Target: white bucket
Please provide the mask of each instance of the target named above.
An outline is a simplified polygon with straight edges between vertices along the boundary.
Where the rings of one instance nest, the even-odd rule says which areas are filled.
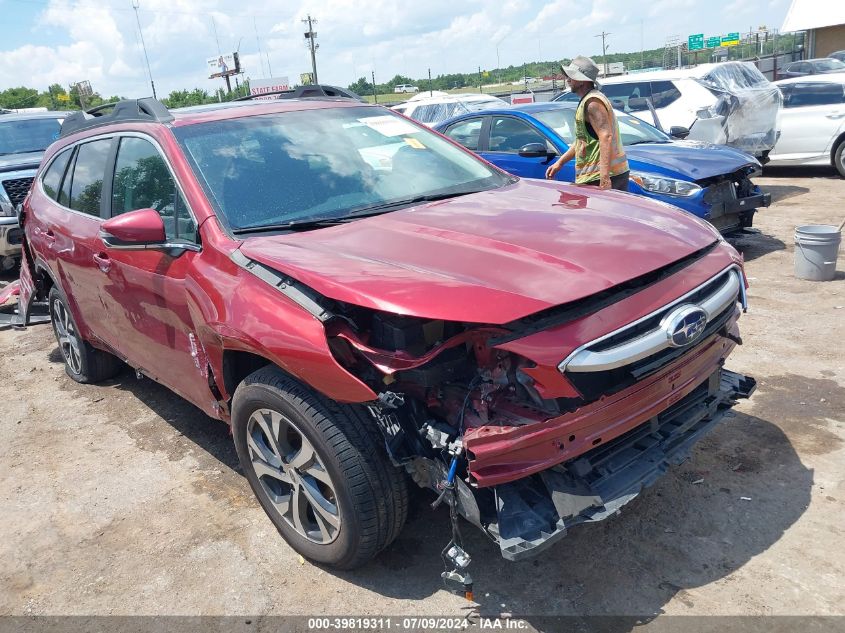
[[[797,278],[816,281],[829,281],[835,278],[839,246],[841,241],[841,234],[837,227],[828,225],[804,225],[796,228],[795,238],[794,272]]]

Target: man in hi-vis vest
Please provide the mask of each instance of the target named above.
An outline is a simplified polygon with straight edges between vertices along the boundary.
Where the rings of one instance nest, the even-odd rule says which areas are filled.
[[[598,89],[597,79],[599,70],[591,58],[579,56],[572,60],[569,66],[561,68],[572,91],[580,97],[575,116],[575,142],[556,162],[549,166],[546,172],[546,179],[553,179],[564,164],[575,157],[576,184],[597,186],[602,189],[628,190],[629,169],[614,111],[610,102]]]

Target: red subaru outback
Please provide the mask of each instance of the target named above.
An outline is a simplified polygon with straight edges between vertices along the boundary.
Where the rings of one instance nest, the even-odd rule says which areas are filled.
[[[637,196],[513,178],[441,136],[386,109],[344,100],[296,100],[234,104],[170,111],[155,100],[119,102],[110,112],[78,113],[65,120],[60,139],[50,147],[24,205],[25,253],[20,304],[25,318],[37,304],[47,305],[69,377],[83,383],[107,380],[127,364],[231,426],[242,469],[264,510],[293,548],[309,558],[346,569],[363,564],[396,538],[406,517],[407,477],[438,494],[437,498],[496,540],[508,560],[534,554],[563,536],[572,525],[603,519],[638,494],[755,387],[753,380],[722,369],[738,339],[737,320],[746,299],[741,257],[709,225],[671,207]],[[444,551],[449,578],[468,585],[468,555],[455,540]]]

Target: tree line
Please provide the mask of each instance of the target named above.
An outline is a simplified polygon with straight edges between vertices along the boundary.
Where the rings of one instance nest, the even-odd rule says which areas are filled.
[[[346,87],[359,95],[384,94],[393,93],[396,86],[402,84],[416,85],[420,91],[432,90],[445,91],[463,88],[477,88],[491,84],[510,84],[523,81],[524,77],[555,77],[562,80],[560,65],[569,63],[569,59],[535,62],[492,69],[478,68],[475,72],[440,74],[415,78],[398,74],[386,82],[373,85],[371,77],[360,77]],[[9,109],[44,107],[53,110],[67,110],[88,109],[123,99],[116,95],[105,97],[96,92],[88,96],[80,95],[76,86],[68,88],[54,83],[45,91],[21,86],[0,91],[0,108]],[[221,89],[212,92],[199,88],[173,91],[161,100],[169,109],[231,100],[249,93],[248,78],[229,93]],[[611,53],[605,57],[597,56],[593,59],[600,65],[604,62],[623,62],[627,71],[663,67],[665,49],[661,47],[637,52]],[[767,34],[763,42],[759,36],[744,38],[741,44],[727,49],[728,59],[751,59],[760,54],[773,54],[776,41]],[[777,51],[781,53],[795,51],[803,46],[803,39],[790,33],[781,35],[777,41]],[[691,52],[682,50],[682,63],[687,64],[709,61],[711,50]]]

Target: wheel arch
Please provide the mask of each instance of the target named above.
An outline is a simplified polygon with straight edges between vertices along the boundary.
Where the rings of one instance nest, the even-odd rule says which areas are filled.
[[[230,400],[239,384],[248,376],[255,371],[268,365],[273,365],[286,374],[290,375],[285,370],[268,358],[252,351],[224,348],[222,354],[222,379],[224,389]]]
[[[835,155],[837,150],[841,144],[845,143],[845,129],[842,130],[838,136],[833,142],[831,146],[830,155],[831,165],[835,167]]]

